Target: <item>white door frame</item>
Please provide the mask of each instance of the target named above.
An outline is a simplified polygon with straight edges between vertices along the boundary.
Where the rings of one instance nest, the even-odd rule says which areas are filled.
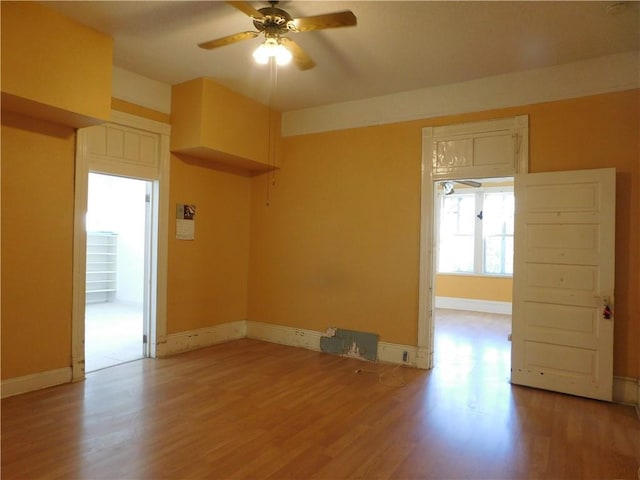
[[[423,129],[421,184],[420,262],[419,283],[419,302],[416,367],[430,370],[433,366],[434,336],[434,325],[433,310],[435,303],[435,278],[434,247],[436,243],[434,236],[436,231],[434,214],[434,184],[439,181],[452,180],[511,177],[518,173],[528,173],[528,115],[524,115],[510,118],[438,127],[427,127]],[[513,142],[513,154],[504,164],[490,165],[484,162],[476,162],[474,158],[474,139],[487,139],[494,135],[512,136]],[[439,144],[446,143],[451,145],[456,142],[462,143],[467,142],[467,151],[457,150],[448,157],[440,155]]]
[[[170,152],[169,147],[170,125],[117,111],[111,111],[111,124],[145,131],[158,135],[157,163],[149,168],[141,169],[133,164],[129,170],[125,164],[117,165],[104,164],[97,166],[90,164],[88,153],[88,133],[85,128],[77,130],[76,149],[74,217],[73,275],[72,340],[72,381],[82,381],[85,377],[85,291],[86,269],[86,221],[88,190],[88,174],[90,170],[108,174],[127,176],[152,181],[151,229],[149,319],[150,317],[148,350],[149,356],[156,357],[158,343],[164,341],[166,334],[167,262],[168,241]]]

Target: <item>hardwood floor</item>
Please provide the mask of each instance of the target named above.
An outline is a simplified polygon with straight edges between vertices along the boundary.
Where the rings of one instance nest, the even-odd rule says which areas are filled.
[[[184,478],[327,479],[360,478],[423,479],[638,478],[640,423],[633,408],[509,385],[502,334],[475,335],[475,341],[454,332],[480,328],[449,312],[439,312],[436,368],[430,372],[375,364],[252,340],[240,340],[164,359],[138,361],[91,373],[85,381],[2,400],[2,478],[122,479],[127,478],[170,479]],[[504,319],[484,318],[498,332],[505,328]]]

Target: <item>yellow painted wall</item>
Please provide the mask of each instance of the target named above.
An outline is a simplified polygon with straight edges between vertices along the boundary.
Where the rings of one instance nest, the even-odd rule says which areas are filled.
[[[9,103],[11,99],[18,101],[19,106],[30,109],[29,114],[68,113],[76,117],[82,116],[105,120],[109,120],[111,95],[112,39],[106,35],[75,22],[36,2],[1,2],[1,87],[3,94],[3,103]]]
[[[436,278],[435,291],[437,296],[494,301],[508,302],[512,302],[512,292],[513,282],[511,277],[502,277],[471,275],[457,275],[437,274]]]
[[[145,118],[163,123],[170,124],[170,116],[167,114],[131,103],[120,99],[112,98],[111,101],[111,109],[126,113],[140,117]]]
[[[171,218],[169,226],[168,263],[167,333],[173,333],[246,319],[249,249],[250,181],[248,177],[212,169],[206,160],[174,155],[171,159],[170,210]],[[195,228],[195,241],[177,240],[175,216],[177,203],[196,205]]]
[[[74,129],[44,122],[2,111],[1,142],[1,250],[2,372],[3,379],[66,367],[71,365],[72,258],[74,187]]]
[[[230,90],[206,78],[198,78],[172,87],[172,111],[171,115],[172,129],[171,147],[172,151],[250,170],[265,170],[270,166],[279,165],[278,148],[280,133],[280,114],[257,102]]]
[[[214,169],[206,161],[176,156],[171,158],[170,215],[174,221],[176,203],[193,203],[198,207],[195,242],[175,240],[175,222],[170,222],[168,281],[168,334],[246,318],[282,325],[323,331],[329,325],[379,333],[382,341],[416,344],[418,300],[421,128],[524,114],[530,116],[530,172],[617,167],[616,312],[614,374],[638,378],[640,326],[640,260],[638,255],[640,206],[639,90],[569,100],[425,120],[292,137],[284,140],[282,166],[267,190],[267,174],[251,178]],[[70,366],[74,135],[70,128],[2,112],[2,248],[2,378],[8,378]],[[102,105],[102,94],[95,93],[79,99],[71,89],[53,88],[65,68],[42,59],[45,68],[59,75],[46,85],[33,82],[32,75],[47,76],[40,69],[22,78],[37,96],[61,91],[66,108],[82,109],[94,103]],[[7,8],[23,8],[2,2],[3,76],[6,72],[5,60],[38,63],[13,54],[24,50],[5,41]],[[244,133],[235,142],[255,142],[254,136]],[[3,89],[19,87],[2,77]],[[93,54],[102,57],[103,45],[97,45]],[[110,72],[98,82],[110,82]],[[27,3],[29,11],[42,7]]]
[[[320,331],[332,326],[380,334],[381,340],[415,345],[418,307],[417,289],[419,270],[417,255],[419,248],[421,131],[400,124],[284,138],[282,168],[276,174],[276,185],[270,188],[271,206],[266,207],[266,176],[254,177],[252,189],[252,228],[249,317],[253,320]]]
[[[639,90],[635,90],[553,102],[394,124],[284,138],[282,167],[271,190],[271,207],[265,207],[266,175],[252,178],[252,204],[249,319],[322,331],[331,326],[379,333],[382,341],[415,345],[417,332],[420,192],[421,128],[526,114],[530,121],[530,172],[617,167],[616,311],[614,371],[616,375],[637,377],[639,372],[640,315],[638,301],[640,290],[640,261],[638,256],[640,207]]]

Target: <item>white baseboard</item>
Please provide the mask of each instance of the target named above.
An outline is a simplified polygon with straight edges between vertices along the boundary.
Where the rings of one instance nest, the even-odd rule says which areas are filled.
[[[315,331],[252,321],[242,320],[205,328],[168,335],[164,341],[158,343],[157,354],[161,357],[222,343],[227,341],[248,338],[316,351],[320,351],[320,339],[325,333]],[[71,366],[59,369],[5,380],[1,384],[1,398],[8,397],[71,382],[72,378]],[[379,341],[377,355],[379,362],[411,366],[423,369],[429,368],[429,361],[426,349],[412,346]],[[640,379],[624,377],[613,377],[613,402],[640,407]],[[405,352],[407,352],[407,361],[402,360]]]
[[[315,351],[320,351],[320,339],[325,333],[315,331],[251,321],[247,321],[247,337],[253,339],[290,346],[309,349]],[[417,366],[417,347],[384,342],[378,342],[377,358],[381,362],[413,366]],[[403,361],[404,352],[407,352],[407,361]]]
[[[430,353],[426,347],[417,347],[416,354],[416,368],[427,370],[433,368],[433,352]]]
[[[165,339],[157,343],[156,353],[157,357],[164,357],[178,353],[184,352],[246,337],[246,321],[242,320],[241,321],[231,322],[214,326],[167,335]]]
[[[315,331],[271,324],[253,321],[247,321],[247,325],[246,330],[248,338],[270,342],[289,346],[305,348],[311,350],[320,351],[320,339],[323,335],[323,333]]]
[[[57,369],[4,380],[1,383],[1,398],[4,398],[16,395],[46,388],[66,383],[70,383],[72,379],[72,371],[71,367],[66,367]]]
[[[378,345],[377,357],[380,362],[405,365],[409,366],[416,367],[418,363],[418,347],[391,343],[380,341]],[[406,362],[404,358],[405,351],[407,355]]]
[[[628,405],[640,406],[640,380],[635,378],[623,377],[613,377],[613,402]]]
[[[435,301],[436,308],[440,308],[471,311],[512,315],[512,306],[511,302],[494,301],[462,298],[436,296]]]

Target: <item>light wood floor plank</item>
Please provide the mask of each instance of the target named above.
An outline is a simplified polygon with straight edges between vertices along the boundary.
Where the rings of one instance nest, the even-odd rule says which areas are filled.
[[[90,374],[85,382],[60,386],[2,400],[2,479],[117,479],[126,478],[163,479],[192,478],[235,479],[416,479],[623,478],[636,480],[640,454],[640,424],[633,408],[509,385],[507,364],[501,352],[507,347],[504,322],[491,316],[495,329],[478,327],[483,316],[453,315],[442,329],[435,370],[427,372],[402,367],[395,372],[407,384],[394,387],[393,367],[250,340],[240,340],[164,359],[137,361]],[[474,343],[462,334],[464,330],[483,330]],[[386,373],[383,377],[368,371],[355,373],[358,368]]]

